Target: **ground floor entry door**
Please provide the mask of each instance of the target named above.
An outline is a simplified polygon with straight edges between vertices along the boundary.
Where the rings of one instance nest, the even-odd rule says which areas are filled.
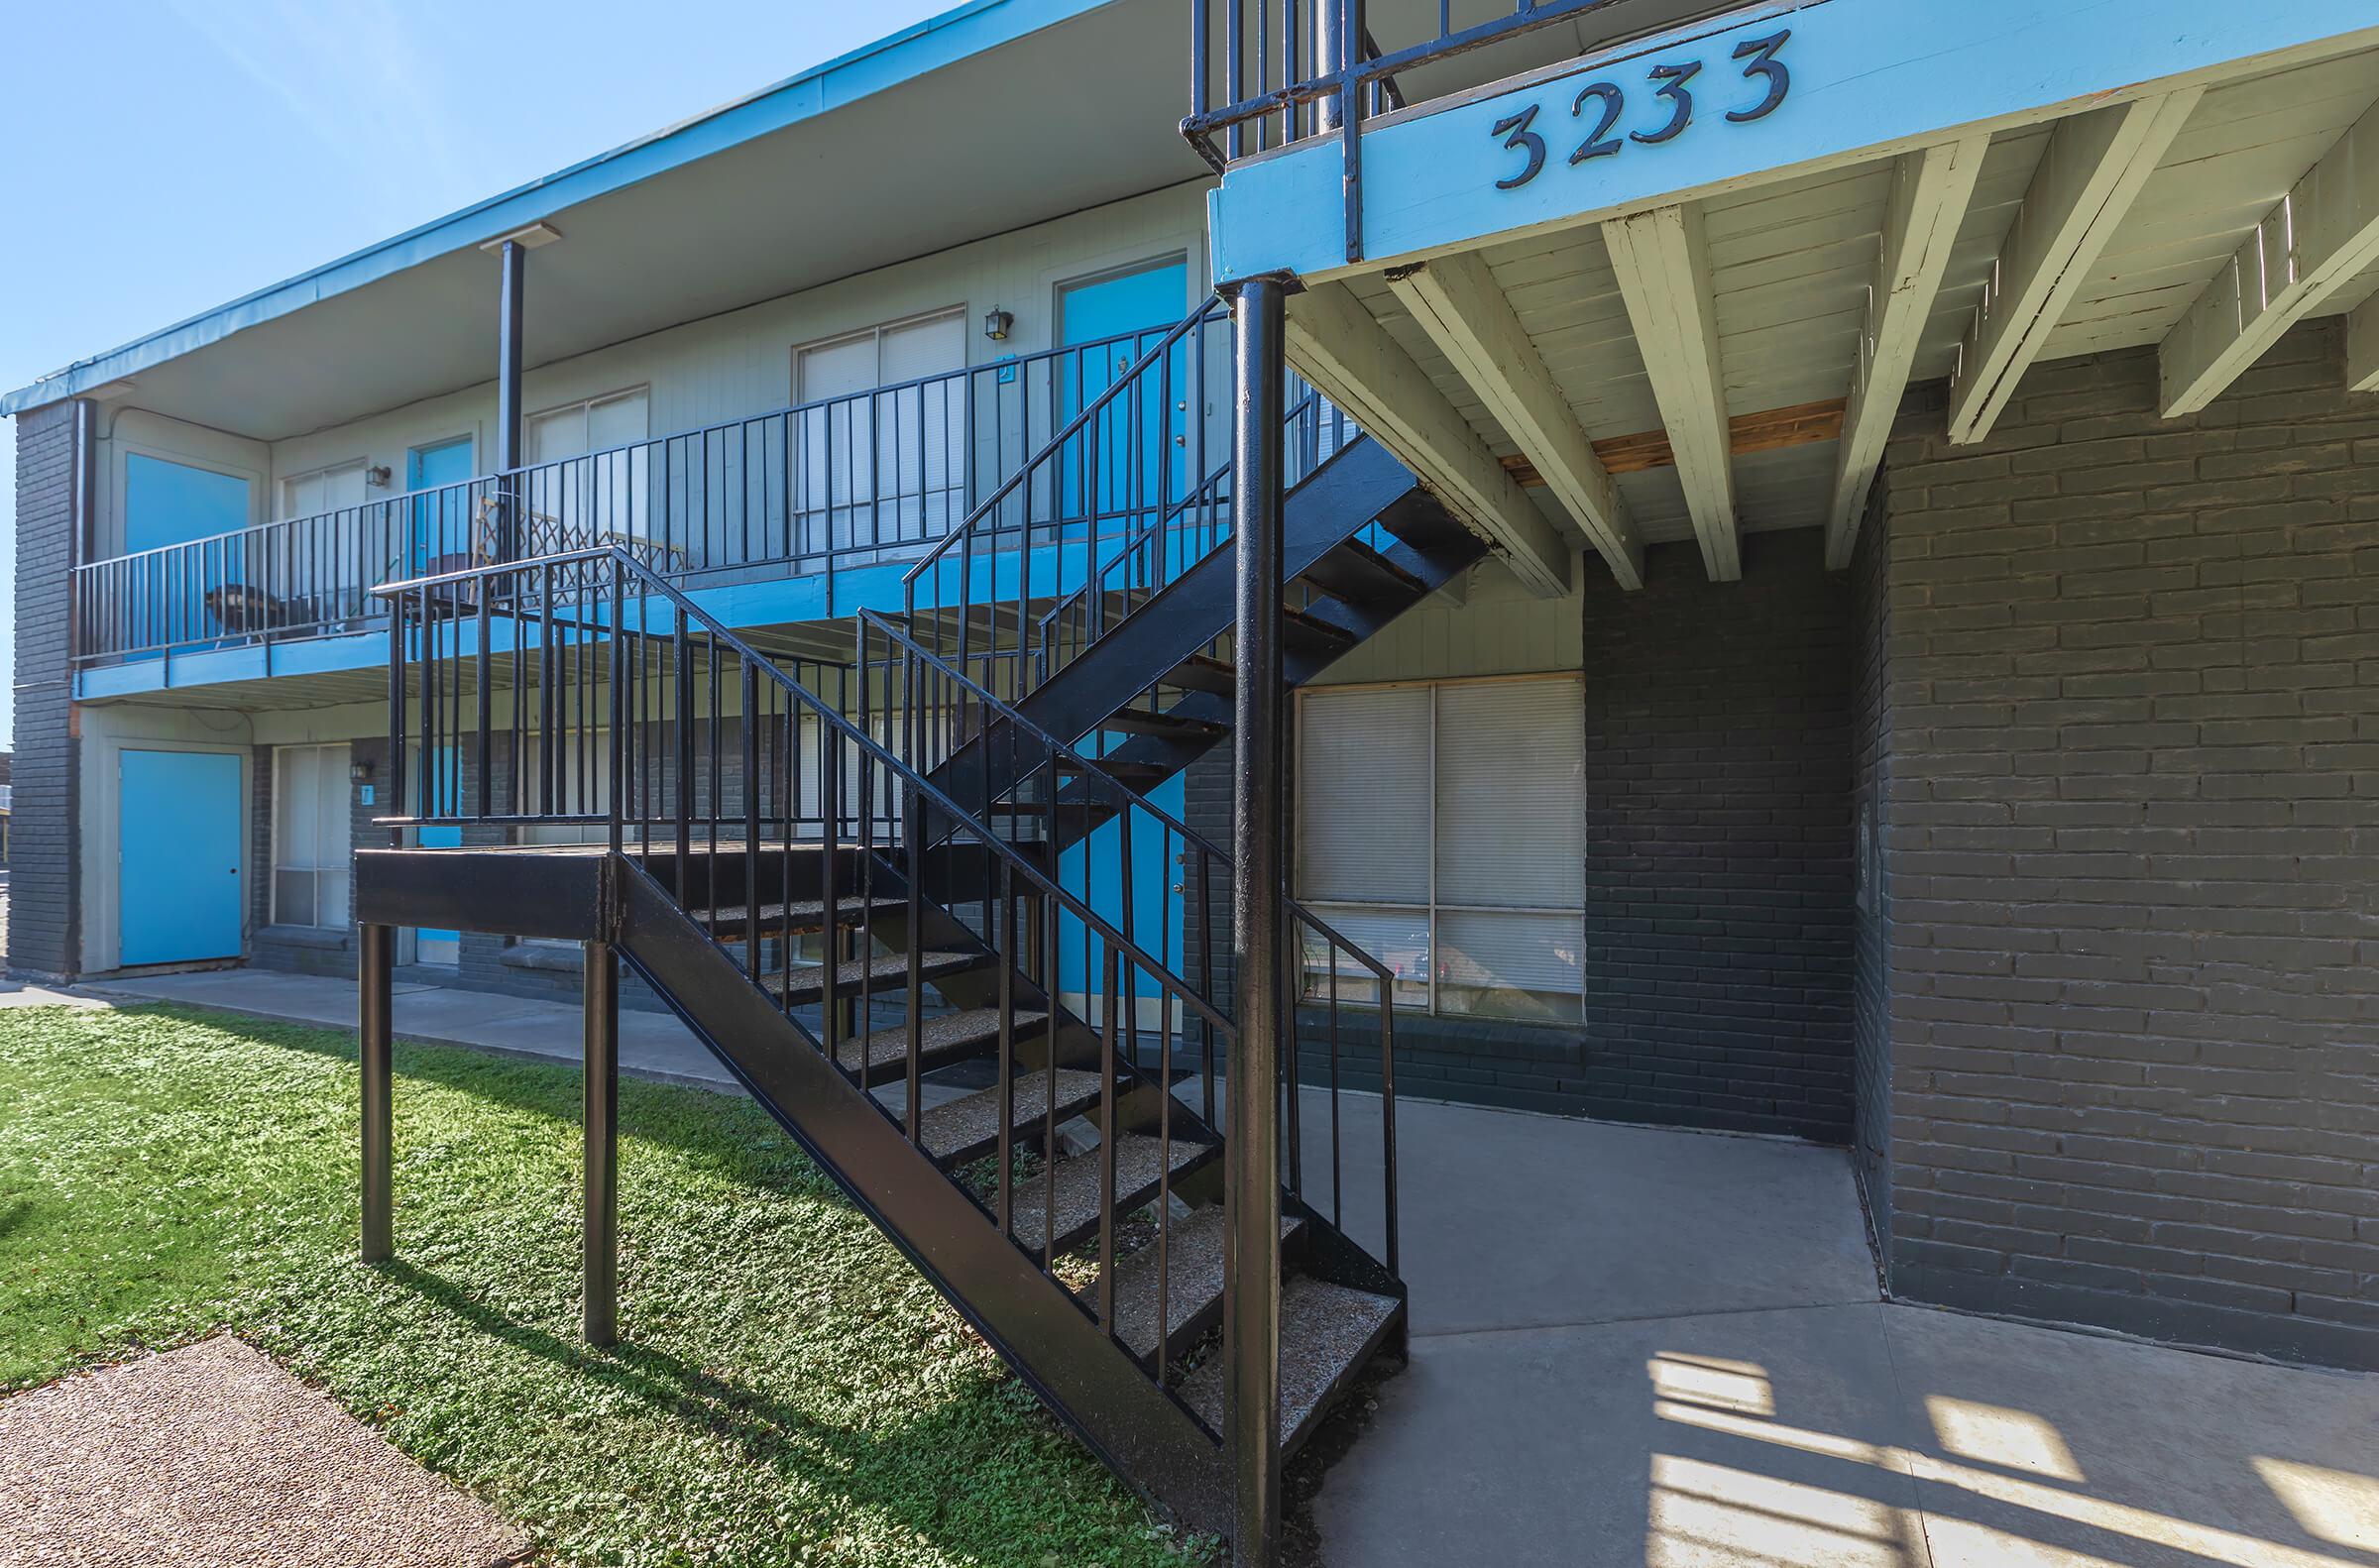
[[[119,754],[119,962],[134,965],[240,957],[242,951],[242,759],[234,754],[127,749]]]

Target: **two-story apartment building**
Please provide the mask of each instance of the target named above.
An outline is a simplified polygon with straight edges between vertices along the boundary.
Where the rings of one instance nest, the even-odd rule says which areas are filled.
[[[1048,1024],[1052,1139],[1064,1062],[1088,1072],[1066,1111],[1107,1107],[1228,1013],[1230,1101],[1260,1119],[1277,1078],[1850,1146],[1897,1295],[2338,1366],[2379,1365],[2379,21],[2355,0],[1960,4],[1879,0],[1272,7],[1143,0],[983,0],[907,35],[12,392],[20,466],[19,831],[10,961],[48,975],[230,961],[342,973],[411,964],[466,986],[576,991],[583,951],[542,916],[426,927],[359,908],[357,849],[591,845],[673,853],[676,904],[830,1052],[903,984],[910,1090],[960,1047],[997,1055],[1004,1094],[1022,1031]],[[1185,1330],[1231,1324],[1231,1400],[1172,1382],[1166,1284],[1133,1381],[1033,1327],[1032,1281],[947,1242],[947,1219],[754,1064],[750,1080],[1105,1457],[1187,1514],[1264,1529],[1280,1453],[1400,1320],[1282,1283],[1275,1225],[1304,1223],[1314,1280],[1394,1303],[1394,1202],[1383,1266],[1303,1208],[1291,1120],[1290,1206],[1240,1205]],[[702,1025],[695,980],[629,912],[631,983]],[[1076,1242],[1167,1186],[1172,1122],[1144,1185],[1104,1171]],[[1044,1274],[1061,1251],[1054,1185],[1026,1247],[1004,1179],[980,1204]],[[974,941],[1003,979],[927,1017],[920,985],[969,972]],[[760,862],[779,840],[824,851],[811,895]],[[1270,1192],[1280,1172],[1232,1149],[1232,1190]],[[599,551],[608,586],[533,571]],[[413,581],[394,639],[380,586]]]

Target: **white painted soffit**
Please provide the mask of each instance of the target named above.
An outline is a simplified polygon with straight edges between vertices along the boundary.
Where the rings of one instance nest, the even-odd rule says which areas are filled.
[[[1173,115],[1149,112],[1182,97],[1182,21],[1168,0],[978,0],[795,78],[86,361],[0,398],[0,413],[12,413],[136,376],[139,405],[269,440],[480,383],[492,376],[497,274],[481,243],[533,222],[549,222],[566,237],[529,257],[526,353],[532,366],[1198,176],[1204,168],[1178,136]]]

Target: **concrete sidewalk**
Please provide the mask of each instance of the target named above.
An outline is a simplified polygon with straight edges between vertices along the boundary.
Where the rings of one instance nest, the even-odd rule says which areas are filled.
[[[394,1014],[396,1035],[406,1041],[466,1047],[509,1056],[576,1064],[581,1061],[582,1016],[576,1006],[399,981],[395,985]],[[75,988],[81,994],[113,1001],[159,1001],[225,1010],[278,1021],[353,1029],[357,1021],[357,989],[354,981],[240,968],[91,982]],[[623,1008],[621,1014],[621,1065],[623,1072],[644,1078],[741,1092],[735,1079],[673,1015]]]

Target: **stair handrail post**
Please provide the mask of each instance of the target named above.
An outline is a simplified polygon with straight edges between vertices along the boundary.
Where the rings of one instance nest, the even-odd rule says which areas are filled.
[[[1236,569],[1233,910],[1238,952],[1235,1053],[1227,1065],[1226,1283],[1227,1389],[1224,1443],[1234,1487],[1235,1560],[1244,1568],[1272,1568],[1277,1558],[1282,1496],[1279,1365],[1281,1184],[1277,1104],[1283,1044],[1283,824],[1281,603],[1285,308],[1289,280],[1275,277],[1247,280],[1233,291],[1234,424],[1232,511]]]

